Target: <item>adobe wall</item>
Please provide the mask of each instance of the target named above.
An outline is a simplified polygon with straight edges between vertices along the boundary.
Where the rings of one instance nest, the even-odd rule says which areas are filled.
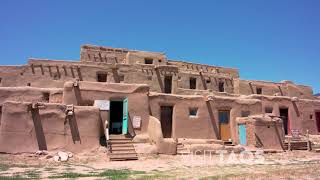
[[[214,115],[214,118],[218,120],[218,114],[219,110],[230,110],[230,126],[231,138],[233,142],[238,143],[239,143],[238,125],[237,124],[236,118],[238,117],[242,117],[243,112],[248,112],[249,114],[247,115],[256,115],[261,114],[262,111],[261,106],[261,101],[257,99],[249,99],[234,97],[209,96],[210,102],[211,103]]]
[[[260,99],[262,102],[262,111],[265,113],[266,108],[272,108],[272,114],[276,116],[280,116],[279,108],[287,108],[289,109],[289,113],[290,129],[299,129],[302,133],[306,133],[308,129],[310,134],[318,134],[317,129],[315,117],[315,112],[319,110],[320,110],[320,101],[318,100],[313,100],[299,99],[288,97],[273,96],[251,95],[252,96],[248,96],[248,98]]]
[[[141,127],[135,130],[135,134],[143,133],[147,132],[148,122],[149,117],[148,100],[148,96],[149,88],[147,85],[139,84],[110,83],[104,83],[88,82],[82,81],[84,82],[79,82],[79,86],[74,88],[74,82],[66,82],[64,86],[63,99],[63,104],[86,105],[93,105],[94,100],[123,100],[124,98],[128,98],[129,127],[129,130],[132,134],[132,129],[130,129],[130,125],[135,115],[141,117]]]
[[[213,73],[221,75],[225,75],[230,77],[237,78],[239,77],[239,74],[238,69],[232,68],[228,68],[224,67],[214,66],[199,64],[187,62],[174,60],[168,60],[168,64],[170,65],[174,65],[179,67],[179,69],[186,71],[190,71],[199,72],[201,71],[205,73]]]
[[[62,89],[54,88],[50,89],[46,88],[24,87],[0,87],[0,107],[4,102],[8,101],[12,101],[31,102],[54,102],[58,103],[62,102]]]
[[[177,85],[179,89],[180,88],[186,89],[190,89],[190,78],[195,78],[196,80],[196,90],[208,90],[206,89],[212,90],[218,92],[219,90],[219,82],[223,82],[224,84],[224,92],[229,93],[234,93],[234,85],[233,78],[232,78],[211,73],[202,73],[202,75],[201,76],[199,72],[190,72],[179,69]]]
[[[129,51],[129,50],[122,48],[116,48],[99,46],[89,45],[82,45],[80,51],[80,61],[83,62],[103,62],[112,64],[119,63],[125,63],[125,61],[127,54]]]
[[[278,149],[282,150],[283,148],[283,143],[285,138],[283,126],[282,121],[280,118],[272,118],[268,116],[265,116],[260,115],[256,116],[251,116],[244,118],[237,118],[238,125],[239,124],[244,124],[246,128],[246,144],[247,146],[251,146],[259,148],[270,149]]]
[[[235,91],[240,93],[241,94],[246,95],[257,94],[257,88],[262,88],[262,95],[266,95],[273,96],[277,95],[278,96],[284,96],[297,97],[302,98],[313,99],[313,92],[311,87],[293,84],[292,82],[288,81],[283,81],[283,83],[278,83],[263,81],[258,81],[240,80],[238,90]]]
[[[230,120],[231,138],[236,141],[238,137],[237,133],[236,122],[236,117],[240,117],[242,111],[250,111],[251,114],[257,114],[261,113],[261,102],[258,100],[238,99],[230,97],[229,98],[214,96],[209,97],[212,100],[207,101],[208,97],[201,96],[191,95],[167,95],[159,93],[150,93],[149,100],[151,115],[161,120],[160,115],[160,110],[161,106],[173,106],[173,111],[172,138],[183,138],[206,139],[216,139],[220,136],[219,131],[218,110],[230,110]],[[192,116],[189,116],[189,108],[198,108],[198,112],[196,117]]]
[[[61,104],[47,103],[42,104],[38,111],[32,110],[32,104],[28,102],[16,102],[11,101],[4,103],[2,110],[2,121],[0,129],[0,152],[9,153],[13,153],[34,152],[40,149],[55,150],[64,150],[74,152],[81,152],[95,149],[99,147],[99,140],[101,136],[101,122],[99,114],[99,109],[94,107],[74,107],[74,115],[72,120],[66,118],[65,110],[66,106]]]
[[[131,51],[127,54],[126,59],[126,61],[124,61],[128,64],[145,64],[145,59],[147,59],[152,60],[152,64],[155,65],[165,65],[167,64],[167,60],[165,54],[163,53],[150,52],[142,51]]]

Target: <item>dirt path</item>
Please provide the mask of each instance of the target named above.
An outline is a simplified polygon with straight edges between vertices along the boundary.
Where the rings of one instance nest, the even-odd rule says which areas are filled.
[[[130,161],[110,162],[104,154],[93,154],[77,155],[69,161],[65,163],[59,163],[40,157],[28,157],[28,155],[12,155],[0,154],[0,179],[24,179],[61,179],[75,178],[84,179],[178,179],[259,179],[291,179],[317,179],[320,175],[320,155],[316,153],[297,151],[283,153],[263,155],[265,161],[252,161],[244,163],[239,161],[230,161],[229,155],[225,155],[222,162],[220,155],[205,156],[201,155],[193,156],[177,156],[157,155],[141,157],[139,161]],[[240,159],[239,154],[236,154],[232,159]]]

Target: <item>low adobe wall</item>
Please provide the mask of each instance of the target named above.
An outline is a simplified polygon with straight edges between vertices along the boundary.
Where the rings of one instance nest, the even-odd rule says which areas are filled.
[[[32,102],[44,102],[61,103],[62,101],[62,95],[63,89],[57,88],[46,88],[26,87],[0,87],[0,106],[6,101],[11,101]]]
[[[60,104],[44,103],[38,110],[38,111],[32,108],[32,104],[27,102],[13,102],[12,101],[4,103],[2,110],[2,121],[0,129],[0,152],[9,153],[13,153],[34,152],[40,149],[55,150],[64,150],[74,152],[80,152],[93,150],[99,147],[99,140],[102,135],[101,132],[101,122],[98,109],[94,107],[74,107],[74,115],[72,119],[66,118],[65,114],[66,106]]]
[[[85,105],[93,105],[94,100],[117,100],[121,99],[128,98],[129,127],[129,132],[133,133],[131,128],[130,130],[130,125],[133,120],[134,116],[141,116],[141,127],[136,129],[134,133],[138,134],[147,132],[148,122],[149,118],[148,99],[149,86],[141,84],[134,84],[112,83],[106,83],[86,82],[82,81],[75,87],[73,82],[66,82],[64,86],[63,101],[64,104]],[[106,115],[107,120],[109,121],[109,117],[110,116]]]
[[[161,120],[161,112],[160,110],[161,106],[173,106],[172,133],[172,138],[181,138],[204,139],[219,139],[220,134],[219,131],[219,127],[218,110],[230,110],[230,125],[231,139],[236,142],[238,142],[238,132],[236,120],[236,117],[241,117],[242,111],[250,111],[250,114],[257,114],[261,113],[261,101],[252,99],[242,99],[231,97],[211,96],[209,102],[207,97],[192,95],[193,96],[181,95],[172,95],[157,93],[150,93],[149,100],[151,115]],[[189,116],[189,108],[198,108],[197,116],[195,117]]]
[[[246,128],[246,145],[255,147],[259,148],[270,149],[278,149],[282,150],[283,148],[283,143],[285,138],[283,126],[282,121],[280,118],[272,118],[268,116],[263,116],[259,115],[261,116],[242,118],[237,118],[238,123],[241,124],[245,124]]]

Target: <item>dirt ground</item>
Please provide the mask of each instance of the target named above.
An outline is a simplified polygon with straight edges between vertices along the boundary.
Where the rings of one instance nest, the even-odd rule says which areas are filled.
[[[218,154],[208,155],[178,155],[174,156],[164,155],[148,155],[140,156],[138,161],[109,161],[107,155],[103,152],[98,151],[84,154],[77,154],[67,162],[56,162],[52,159],[46,159],[46,156],[39,156],[27,154],[14,155],[4,154],[0,154],[0,179],[67,179],[71,178],[78,179],[320,179],[320,154],[318,153],[303,151],[294,151],[272,154],[262,154],[259,159],[255,158],[249,159],[250,156],[242,156],[239,154],[224,154],[223,158]],[[241,158],[247,161],[240,161]]]

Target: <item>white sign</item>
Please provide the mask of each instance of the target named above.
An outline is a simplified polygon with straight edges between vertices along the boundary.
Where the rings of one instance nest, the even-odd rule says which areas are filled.
[[[106,100],[95,100],[94,102],[94,106],[100,108],[100,110],[109,110],[110,108],[110,101]]]
[[[141,116],[134,116],[133,119],[133,128],[140,128],[141,124]]]

